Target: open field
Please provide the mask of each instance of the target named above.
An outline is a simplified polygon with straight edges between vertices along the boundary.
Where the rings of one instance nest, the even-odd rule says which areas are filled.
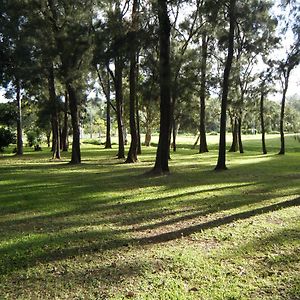
[[[70,154],[64,155],[62,161],[51,161],[49,151],[35,152],[28,149],[22,159],[8,154],[0,158],[0,299],[205,299],[300,299],[300,143],[291,136],[287,137],[287,154],[283,156],[276,155],[279,149],[279,137],[268,136],[267,147],[270,152],[266,155],[261,154],[259,136],[246,136],[244,144],[245,154],[228,153],[228,171],[220,172],[213,171],[217,158],[217,136],[209,136],[210,152],[201,155],[190,147],[195,137],[179,137],[179,150],[171,156],[171,175],[149,178],[143,174],[153,166],[156,148],[144,148],[139,163],[133,165],[125,164],[115,159],[116,149],[106,150],[102,146],[83,143],[82,148],[83,163],[78,166],[68,164]]]

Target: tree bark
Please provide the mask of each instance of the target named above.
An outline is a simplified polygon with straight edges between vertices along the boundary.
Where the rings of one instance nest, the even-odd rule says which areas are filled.
[[[264,114],[264,97],[265,95],[263,91],[261,91],[260,104],[260,115],[261,125],[262,143],[262,150],[263,154],[267,154],[267,152],[265,140],[265,131]]]
[[[230,72],[233,58],[234,50],[234,40],[235,24],[236,20],[235,11],[236,0],[230,0],[229,11],[229,19],[230,25],[228,39],[228,53],[225,66],[223,80],[222,100],[221,109],[220,132],[219,148],[218,161],[215,170],[227,170],[226,163],[226,123],[227,101],[228,96],[229,84]]]
[[[172,121],[172,144],[173,152],[176,152],[177,148],[176,141],[177,132],[176,131],[176,122],[174,114],[173,114]],[[172,112],[174,113],[174,111]]]
[[[68,97],[68,93],[69,92],[65,91],[65,95],[64,112],[64,117],[62,133],[62,146],[61,144],[62,151],[68,151],[68,108],[69,104]]]
[[[142,154],[141,141],[140,124],[139,106],[139,97],[136,97],[136,116],[137,134],[137,144],[138,142],[137,149],[137,153],[138,155]],[[137,56],[137,60],[136,83],[138,86],[139,70],[139,52],[138,50]]]
[[[22,110],[21,95],[21,91],[20,82],[17,78],[16,87],[16,94],[17,110],[18,114],[17,115],[17,150],[16,154],[19,155],[23,155],[23,139],[22,120]]]
[[[130,58],[130,72],[129,76],[130,96],[129,94],[130,102],[130,117],[129,115],[130,123],[130,127],[131,141],[129,151],[127,156],[126,163],[134,163],[138,160],[137,156],[138,142],[137,130],[136,121],[136,89],[137,67],[137,39],[136,34],[137,36],[138,14],[138,0],[133,0],[132,17],[132,40]]]
[[[124,133],[123,112],[123,84],[122,80],[123,70],[123,64],[120,58],[116,58],[115,61],[115,82],[116,104],[117,115],[118,133],[118,152],[117,157],[120,159],[125,158],[124,139]]]
[[[283,92],[281,104],[280,123],[280,137],[281,145],[280,150],[278,154],[282,155],[285,154],[285,146],[284,129],[284,125],[285,107],[286,95],[288,87],[289,72],[285,76],[285,78]]]
[[[169,139],[170,127],[171,115],[170,117],[171,109],[170,86],[171,85],[170,56],[170,31],[171,27],[167,8],[167,0],[158,0],[158,7],[159,29],[159,47],[160,51],[159,58],[160,80],[160,128],[159,141],[156,155],[156,159],[154,167],[152,172],[161,174],[162,173],[169,173],[168,158],[169,160]]]
[[[71,83],[67,83],[67,88],[69,96],[69,106],[71,114],[72,129],[73,133],[72,146],[72,151],[71,162],[69,163],[76,164],[80,164],[81,162],[80,141],[79,118],[78,107],[78,101],[75,89],[74,88]]]
[[[110,76],[108,70],[107,73],[107,94],[106,101],[107,99],[106,112],[106,134],[105,149],[110,149],[112,148],[111,141],[111,104],[111,100],[110,95],[111,97],[110,84]]]
[[[207,37],[206,33],[202,33],[202,49],[201,70],[201,78],[200,99],[200,140],[199,153],[203,153],[208,152],[208,150],[206,138],[205,117],[205,109],[206,87],[206,79],[207,57]]]
[[[244,151],[242,140],[242,129],[241,131],[242,118],[240,117],[238,117],[237,131],[238,141],[239,150],[241,154],[245,152]]]
[[[51,105],[51,112],[52,134],[52,142],[53,140],[52,149],[52,159],[60,159],[60,139],[59,128],[58,115],[57,100],[55,87],[54,72],[52,63],[49,67],[48,72],[48,84],[49,98]]]
[[[229,152],[235,152],[237,151],[238,141],[238,126],[237,117],[235,116],[233,116],[232,125],[232,142],[231,146],[229,150]]]

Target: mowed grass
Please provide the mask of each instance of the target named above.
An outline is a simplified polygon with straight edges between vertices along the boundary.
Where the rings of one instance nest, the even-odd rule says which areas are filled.
[[[150,177],[143,175],[153,167],[156,147],[144,148],[138,164],[125,164],[115,158],[117,147],[108,151],[101,146],[86,144],[81,145],[83,162],[80,166],[68,165],[69,155],[64,153],[62,161],[51,161],[49,150],[34,153],[28,149],[22,158],[4,154],[0,159],[0,299],[225,299],[300,299],[300,143],[291,136],[286,137],[287,155],[277,155],[279,144],[279,136],[269,136],[267,140],[269,154],[261,155],[259,136],[244,136],[245,154],[228,153],[228,170],[223,172],[213,171],[217,158],[217,136],[209,136],[210,152],[203,155],[191,149],[195,137],[180,137],[178,150],[170,160],[171,176]]]

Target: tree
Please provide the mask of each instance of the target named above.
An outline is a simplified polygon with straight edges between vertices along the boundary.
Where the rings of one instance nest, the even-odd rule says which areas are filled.
[[[280,137],[281,145],[280,150],[278,154],[285,154],[285,147],[284,128],[285,106],[286,98],[286,94],[288,89],[290,74],[293,69],[300,63],[300,40],[295,42],[287,56],[286,60],[279,63],[279,70],[281,78],[282,92],[281,108],[280,119]]]
[[[215,170],[227,170],[226,163],[226,121],[227,101],[229,86],[229,80],[231,67],[233,59],[234,49],[235,24],[236,22],[236,0],[230,0],[229,7],[228,6],[229,24],[230,24],[228,36],[228,52],[224,72],[223,78],[222,93],[221,114],[220,125],[220,131],[219,150],[218,161]]]
[[[154,167],[152,171],[154,173],[169,173],[168,158],[169,160],[169,136],[171,121],[170,117],[171,109],[171,101],[170,88],[171,84],[170,59],[170,29],[171,29],[166,0],[158,0],[157,5],[159,24],[159,32],[160,66],[159,65],[160,76],[160,129],[158,146],[156,155],[156,159]]]
[[[129,99],[130,97],[130,127],[131,141],[129,151],[127,156],[126,163],[133,163],[137,161],[138,141],[138,137],[136,117],[137,93],[136,87],[137,83],[137,40],[138,22],[139,22],[138,18],[139,0],[134,0],[132,8],[132,17],[131,32],[132,40],[131,38],[130,61],[130,72],[129,76],[130,94]]]
[[[52,31],[55,41],[56,47],[61,63],[60,69],[64,83],[68,92],[69,107],[71,115],[72,131],[73,135],[71,163],[76,164],[81,163],[80,140],[79,122],[80,106],[80,86],[79,82],[83,83],[83,76],[88,72],[84,64],[90,60],[89,51],[91,48],[91,40],[93,9],[93,1],[87,0],[74,3],[61,3],[55,0],[45,0],[41,5],[42,12]],[[74,4],[76,7],[74,10]]]

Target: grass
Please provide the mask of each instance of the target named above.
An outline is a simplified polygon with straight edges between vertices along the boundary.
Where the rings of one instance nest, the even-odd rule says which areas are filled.
[[[82,144],[83,163],[78,166],[68,164],[70,154],[65,155],[61,161],[51,161],[48,150],[36,153],[27,148],[24,156],[20,158],[6,154],[0,158],[0,299],[225,299],[300,299],[300,143],[294,140],[292,136],[287,137],[287,154],[283,156],[276,155],[279,148],[279,137],[269,136],[267,142],[270,154],[261,155],[258,137],[245,137],[245,154],[228,153],[228,172],[212,172],[217,158],[217,137],[210,136],[209,141],[211,152],[201,155],[189,147],[193,144],[193,137],[180,137],[178,153],[172,155],[170,176],[150,177],[142,175],[153,166],[155,147],[144,148],[138,164],[130,165],[115,159],[116,146],[111,150],[103,149],[102,145]]]

